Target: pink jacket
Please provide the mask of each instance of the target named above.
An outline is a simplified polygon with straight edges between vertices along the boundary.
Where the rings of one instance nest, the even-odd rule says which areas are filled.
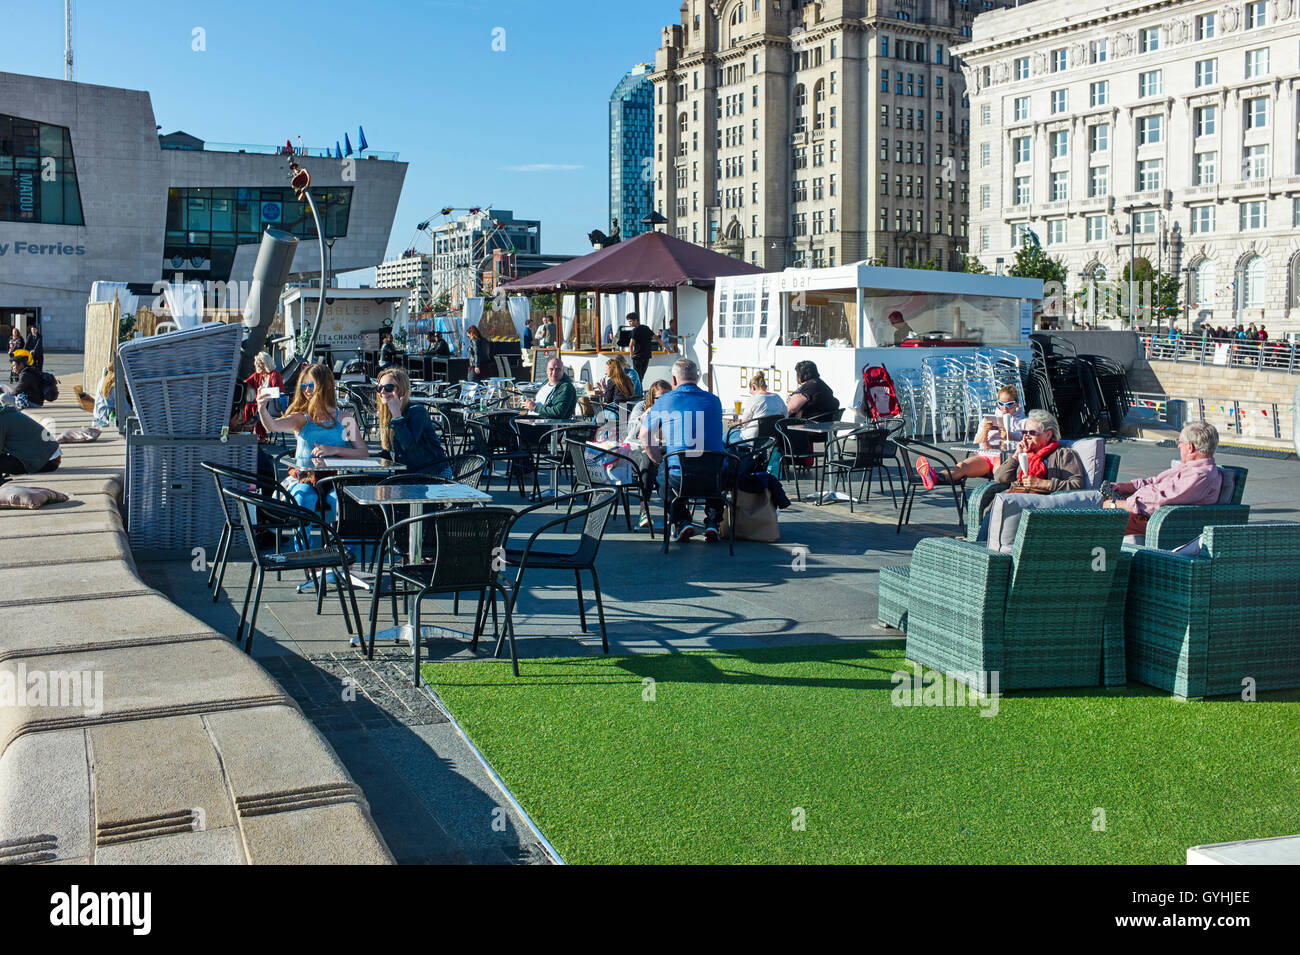
[[[1209,505],[1217,502],[1221,490],[1222,478],[1213,457],[1179,464],[1153,477],[1134,480],[1135,493],[1128,499],[1129,509],[1132,513],[1149,517],[1162,505]]]

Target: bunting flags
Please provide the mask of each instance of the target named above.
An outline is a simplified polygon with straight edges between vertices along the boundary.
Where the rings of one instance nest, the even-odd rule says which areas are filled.
[[[335,148],[335,159],[342,159],[343,157],[342,151],[338,141],[336,141]]]
[[[363,128],[359,126],[359,145],[358,147],[359,151],[363,151],[369,147],[364,132]]]
[[[351,156],[353,152],[353,148],[349,138],[345,132],[345,137],[344,141],[345,147],[345,156]]]

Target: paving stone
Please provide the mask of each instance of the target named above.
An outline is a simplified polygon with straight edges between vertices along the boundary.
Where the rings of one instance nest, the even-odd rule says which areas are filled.
[[[23,737],[8,748],[0,759],[0,843],[25,843],[43,861],[89,857],[92,848],[90,811],[91,785],[85,730],[78,728]],[[0,863],[13,851],[0,850]]]
[[[318,807],[242,819],[242,827],[250,863],[278,865],[372,865],[393,863],[393,858],[380,840],[368,813],[360,806],[351,803]]]
[[[182,833],[104,846],[96,850],[95,863],[102,865],[241,865],[246,863],[239,832],[235,826]]]

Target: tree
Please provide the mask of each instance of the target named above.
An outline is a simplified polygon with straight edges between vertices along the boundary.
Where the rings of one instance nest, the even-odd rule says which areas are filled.
[[[1024,241],[1017,251],[1014,263],[1009,270],[1010,276],[1040,279],[1046,284],[1056,283],[1063,291],[1069,270],[1063,261],[1047,255],[1040,245],[1031,241]]]
[[[940,270],[940,264],[933,258],[929,258],[923,261],[919,260],[909,261],[906,265],[907,268],[926,270]]]
[[[450,291],[443,291],[436,300],[433,306],[434,312],[446,312],[450,311],[451,305]]]
[[[1132,276],[1136,284],[1133,293],[1136,297],[1136,307],[1130,310],[1127,306],[1130,293],[1130,268],[1128,264],[1123,267],[1120,278],[1120,296],[1125,305],[1124,315],[1134,314],[1159,323],[1163,321],[1176,322],[1180,312],[1179,306],[1181,282],[1176,274],[1157,271],[1145,257],[1140,257],[1135,260]]]
[[[532,297],[532,308],[536,310],[552,310],[556,308],[556,298],[554,293],[546,293]]]
[[[989,274],[989,270],[980,261],[975,255],[968,255],[964,257],[962,272],[976,274]]]

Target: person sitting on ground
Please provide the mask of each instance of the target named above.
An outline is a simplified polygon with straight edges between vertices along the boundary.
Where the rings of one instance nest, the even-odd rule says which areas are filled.
[[[451,480],[453,475],[447,456],[435,427],[426,409],[421,405],[410,401],[411,383],[407,372],[398,368],[390,368],[380,372],[376,396],[377,420],[381,446],[395,462],[404,466],[408,472],[427,474]]]
[[[61,449],[58,442],[42,425],[19,410],[15,397],[6,394],[0,397],[0,474],[23,474],[48,473],[56,470],[61,462]]]
[[[44,391],[40,372],[31,364],[29,352],[25,349],[16,349],[11,357],[11,376],[16,383],[12,385],[0,385],[0,393],[13,396],[19,410],[31,407],[39,407],[44,405]]]
[[[741,440],[749,440],[758,436],[759,427],[758,419],[776,416],[785,416],[787,409],[786,402],[778,395],[769,390],[765,374],[760,371],[751,377],[748,386],[751,397],[746,405],[740,418],[740,423],[745,426],[741,429]]]
[[[1059,442],[1060,429],[1056,417],[1043,409],[1030,410],[1021,427],[1022,438],[1016,447],[1017,455],[1012,456],[993,469],[992,479],[997,482],[1014,486],[1009,490],[1014,493],[1051,493],[1068,490],[1084,490],[1089,486],[1084,466],[1077,453]],[[1018,475],[1020,452],[1028,455],[1028,474]]]
[[[681,357],[672,366],[673,388],[650,408],[641,419],[639,439],[651,463],[658,467],[666,456],[681,451],[703,452],[723,450],[722,412],[720,398],[698,387],[699,368],[692,360]],[[674,527],[674,539],[678,542],[689,540],[697,531],[691,520],[691,509],[683,498],[674,496],[670,519]],[[718,540],[720,520],[725,501],[719,497],[705,500],[705,539],[710,542]],[[665,477],[667,483],[663,490],[665,495],[680,485],[680,461],[674,458]]]
[[[1211,505],[1217,503],[1222,487],[1222,474],[1216,465],[1215,458],[1219,437],[1216,426],[1205,422],[1195,422],[1184,427],[1178,441],[1180,464],[1153,477],[1113,484],[1112,491],[1123,500],[1107,501],[1104,506],[1125,509],[1130,515],[1125,534],[1144,536],[1149,519],[1160,507],[1168,505]]]
[[[577,402],[577,393],[574,384],[566,373],[564,363],[558,358],[552,358],[547,365],[548,385],[539,390],[536,401],[527,399],[524,403],[526,410],[538,417],[557,419],[572,419]]]
[[[975,439],[984,452],[964,459],[952,470],[933,467],[924,455],[917,458],[916,469],[926,489],[930,490],[938,483],[954,483],[969,477],[988,477],[1002,461],[1001,451],[1005,443],[1008,448],[1022,439],[1021,428],[1027,417],[1019,406],[1018,390],[1015,386],[1007,385],[998,392],[997,417],[993,420],[983,420]],[[1012,415],[1010,439],[1004,440],[1000,425],[995,422],[1003,415]]]
[[[295,458],[296,468],[291,468],[286,489],[302,507],[315,511],[320,501],[314,486],[317,479],[333,473],[322,470],[324,458],[364,459],[370,455],[355,417],[339,412],[334,376],[329,367],[322,364],[310,364],[301,371],[296,395],[283,417],[272,418],[270,408],[274,398],[269,395],[258,396],[259,419],[269,433],[295,433],[297,441]],[[337,513],[337,493],[331,489],[326,505],[327,520]]]
[[[786,403],[786,415],[816,422],[833,421],[839,413],[840,405],[829,386],[820,378],[815,362],[805,360],[797,363],[794,369],[798,386]]]
[[[110,427],[115,417],[115,374],[113,366],[109,365],[105,369],[94,398],[93,419],[93,425],[98,428],[105,429]]]

